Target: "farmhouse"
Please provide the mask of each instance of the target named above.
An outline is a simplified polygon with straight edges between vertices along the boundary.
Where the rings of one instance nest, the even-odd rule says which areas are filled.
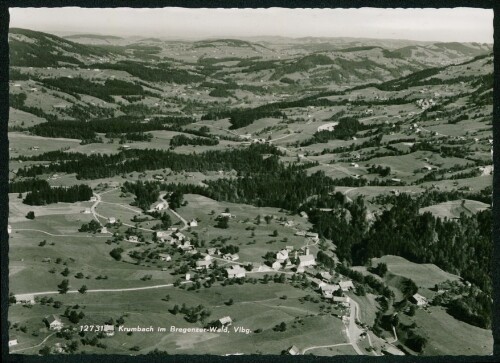
[[[230,213],[226,212],[221,212],[223,213],[220,213],[219,217],[224,218],[235,218],[235,216]]]
[[[191,274],[190,273],[186,273],[185,276],[185,280],[188,281],[191,279]]]
[[[308,217],[307,213],[303,211],[301,213],[300,211],[300,216],[303,218],[307,219]]]
[[[128,241],[131,242],[137,243],[138,241],[138,237],[136,236],[129,236]]]
[[[219,328],[226,327],[232,324],[232,320],[230,316],[226,316],[226,317],[221,318],[215,322],[216,326],[221,327]]]
[[[172,257],[168,254],[161,253],[158,255],[161,261],[171,261]]]
[[[428,305],[428,299],[423,296],[417,293],[413,295],[410,300],[415,303],[420,307],[424,307]]]
[[[169,231],[156,231],[156,237],[159,238],[163,238],[171,235],[171,232]]]
[[[276,270],[279,270],[282,266],[282,261],[277,261],[273,262],[273,263],[271,267]]]
[[[10,224],[9,226],[8,224],[7,229],[8,234],[11,234],[12,232],[12,228]]]
[[[207,248],[207,254],[212,255],[217,254],[218,251],[217,248]]]
[[[18,345],[18,340],[16,339],[10,339],[8,342],[8,347],[12,347],[13,346]]]
[[[241,278],[246,276],[246,270],[242,267],[239,265],[234,265],[227,268],[226,267],[226,272],[228,276],[228,278]]]
[[[276,254],[276,259],[279,261],[283,261],[287,259],[288,259],[288,250],[284,249],[280,251]]]
[[[323,281],[328,282],[329,282],[332,277],[332,276],[328,271],[324,271],[320,273],[320,276]]]
[[[102,227],[101,229],[101,233],[105,234],[108,233],[107,228],[108,227]]]
[[[86,208],[84,211],[84,214],[90,214],[91,213],[91,209],[90,208]]]
[[[105,324],[103,330],[104,333],[108,336],[114,336],[115,332],[115,327],[112,325]]]
[[[343,304],[349,304],[350,300],[351,299],[347,296],[332,296],[333,302],[337,302]]]
[[[297,236],[306,236],[306,232],[304,231],[296,231],[295,234]]]
[[[432,170],[432,167],[427,165],[425,166],[424,167],[423,165],[422,170],[427,170],[428,171]]]
[[[89,198],[91,199],[88,201],[92,202],[96,202],[97,201],[97,197],[93,196]]]
[[[340,289],[340,286],[338,285],[325,284],[320,287],[322,295],[327,298],[332,298],[334,292]]]
[[[300,351],[299,348],[298,348],[294,345],[292,345],[289,349],[288,347],[287,353],[290,355],[300,355]]]
[[[44,319],[50,330],[60,331],[63,327],[64,325],[61,321],[59,317],[57,315],[51,314]]]
[[[315,259],[313,255],[302,255],[300,256],[299,257],[299,263],[298,267],[305,267],[312,266],[316,265]]]
[[[114,217],[109,217],[109,223],[111,224],[115,224],[116,222],[116,218]]]
[[[210,267],[211,263],[211,261],[209,260],[202,259],[197,261],[196,262],[196,268],[197,270],[208,269]]]
[[[333,122],[331,123],[323,124],[317,128],[317,132],[326,131],[334,131],[335,128],[338,124],[338,122]]]
[[[347,280],[345,281],[340,281],[339,284],[342,291],[347,291],[351,289],[354,289],[354,286],[351,280]]]
[[[34,295],[30,294],[25,294],[21,295],[17,295],[16,298],[16,304],[28,304],[32,305],[35,304],[35,300]]]

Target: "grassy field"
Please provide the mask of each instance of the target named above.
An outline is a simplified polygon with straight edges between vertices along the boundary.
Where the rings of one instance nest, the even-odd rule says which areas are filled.
[[[434,216],[442,218],[459,218],[461,213],[465,213],[467,215],[471,215],[483,210],[490,208],[488,204],[472,200],[463,200],[466,202],[462,205],[462,200],[457,200],[455,201],[450,201],[419,209],[419,213],[429,212],[433,214]]]
[[[46,152],[59,150],[63,148],[70,148],[79,145],[80,140],[61,138],[48,138],[39,136],[29,135],[19,132],[10,132],[8,136],[10,144],[13,149],[9,152],[11,157],[26,156],[32,156],[41,154]],[[33,147],[38,147],[38,150],[29,150]]]
[[[135,333],[130,336],[118,331],[114,337],[104,339],[108,349],[104,351],[98,348],[83,348],[87,352],[112,353],[123,353],[133,346],[140,346],[140,352],[146,352],[156,348],[167,351],[172,354],[228,354],[228,346],[236,347],[234,353],[253,353],[262,352],[277,354],[294,344],[303,349],[309,346],[346,343],[345,336],[342,332],[343,325],[338,318],[319,314],[318,305],[311,302],[300,303],[297,298],[305,295],[304,291],[296,289],[288,285],[271,283],[266,285],[258,284],[233,285],[222,287],[215,286],[192,293],[176,288],[155,289],[142,292],[102,293],[96,301],[94,293],[59,295],[56,299],[62,301],[65,306],[80,305],[86,316],[79,324],[101,324],[110,317],[117,318],[122,315],[126,314],[124,326],[163,327],[167,328],[167,332],[143,333]],[[230,333],[197,333],[185,334],[168,332],[170,326],[183,327],[201,326],[186,322],[180,314],[174,315],[166,311],[175,304],[191,306],[203,305],[211,311],[210,321],[229,315],[233,320],[233,326],[251,330],[251,334],[236,333],[230,326]],[[26,325],[31,329],[44,329],[41,320],[46,313],[61,313],[64,307],[59,309],[38,305],[28,310],[17,305],[12,308],[11,321]],[[284,321],[288,327],[285,332],[275,332],[271,328]],[[229,306],[224,303],[230,298],[234,298],[234,304]],[[170,301],[162,301],[166,294],[170,295]],[[283,295],[288,295],[288,300],[277,299]],[[253,333],[258,329],[262,329],[262,333]],[[68,325],[67,319],[62,320]]]
[[[430,355],[491,355],[493,348],[493,339],[491,331],[473,326],[457,320],[446,313],[442,307],[429,307],[429,313],[422,310],[417,310],[415,317],[418,325],[425,333],[428,338],[428,343],[423,354]]]
[[[387,264],[388,270],[389,273],[394,275],[412,279],[418,286],[427,288],[434,287],[434,285],[451,279],[452,281],[459,280],[458,276],[446,272],[432,264],[416,264],[398,256],[387,255],[378,259],[376,258],[372,259],[372,263],[375,267],[380,262]]]

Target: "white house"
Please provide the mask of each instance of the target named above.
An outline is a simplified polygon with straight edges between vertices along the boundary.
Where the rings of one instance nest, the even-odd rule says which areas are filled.
[[[282,261],[277,261],[273,262],[273,263],[271,267],[276,270],[279,270],[282,266]]]
[[[35,299],[33,294],[24,294],[22,295],[17,295],[16,298],[16,304],[28,304],[32,305],[35,304]]]
[[[90,214],[91,213],[91,209],[90,208],[86,208],[84,211],[84,214]]]
[[[50,330],[60,331],[63,327],[64,325],[60,319],[57,315],[52,314],[46,317],[45,318],[45,322],[47,323]]]
[[[12,232],[12,228],[10,224],[9,226],[8,224],[7,229],[8,234],[11,234]]]
[[[108,233],[107,228],[108,227],[102,227],[101,229],[101,233],[105,234]]]
[[[12,339],[8,341],[8,347],[12,347],[13,346],[18,345],[18,340],[16,339]]]
[[[109,217],[109,223],[111,224],[115,224],[116,222],[116,218],[114,217]]]
[[[226,218],[234,218],[236,217],[231,214],[232,213],[225,212],[221,212],[223,213],[220,213],[219,217]]]
[[[354,286],[351,280],[347,280],[345,281],[340,281],[339,284],[342,291],[347,291],[351,289],[354,289]]]
[[[239,265],[233,265],[225,269],[228,276],[228,278],[241,278],[246,276],[246,270],[242,267]]]
[[[136,236],[129,236],[128,241],[136,243],[138,242],[138,237]]]
[[[340,289],[340,286],[338,285],[325,284],[320,287],[322,295],[327,298],[332,298],[334,292]]]
[[[190,273],[186,273],[185,278],[186,281],[188,281],[192,278],[191,277]]]
[[[171,257],[169,254],[160,253],[159,256],[160,260],[163,261],[171,261],[172,258]]]
[[[300,256],[299,257],[299,262],[298,267],[305,267],[312,266],[316,265],[315,259],[313,255],[302,255]]]
[[[90,202],[96,202],[97,201],[97,197],[93,196],[90,198]]]
[[[197,270],[208,269],[210,267],[211,263],[211,261],[209,260],[202,259],[197,261],[196,262],[196,268]]]
[[[288,250],[286,249],[282,249],[284,250],[280,250],[276,255],[276,259],[279,261],[283,261],[289,258]]]
[[[413,295],[411,300],[417,304],[417,306],[422,307],[424,307],[428,305],[428,299],[423,296],[417,293]]]
[[[338,124],[338,122],[333,122],[331,123],[323,124],[317,128],[317,132],[326,131],[334,131],[335,128]]]
[[[296,231],[295,234],[297,236],[305,236],[306,234],[306,232],[304,231]]]
[[[299,348],[294,345],[292,345],[287,351],[288,354],[291,355],[300,355],[300,351]]]
[[[226,317],[221,318],[217,321],[217,325],[221,326],[219,327],[224,327],[228,326],[232,324],[232,320],[230,316],[226,316]]]
[[[192,219],[189,223],[189,226],[192,227],[197,227],[198,225],[198,223],[196,219]]]
[[[104,333],[108,336],[114,336],[115,332],[115,327],[112,325],[105,324],[103,330]]]
[[[303,211],[301,213],[300,211],[300,216],[303,218],[307,219],[308,217],[307,213]]]
[[[159,238],[164,238],[171,235],[171,232],[169,231],[156,231],[156,237]]]
[[[333,277],[332,276],[328,271],[324,271],[320,273],[321,279],[326,282],[331,281],[329,280]]]

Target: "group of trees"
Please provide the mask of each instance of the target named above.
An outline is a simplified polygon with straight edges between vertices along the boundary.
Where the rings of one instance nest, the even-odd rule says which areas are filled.
[[[23,202],[24,204],[31,205],[43,205],[61,202],[73,203],[80,201],[88,201],[93,194],[92,188],[84,184],[76,185],[67,188],[63,187],[50,187],[48,183],[36,182],[29,193],[28,192]]]
[[[182,135],[175,135],[170,141],[170,146],[175,147],[186,145],[204,145],[211,146],[218,145],[219,141],[215,138],[196,137],[192,138],[186,136],[181,134]]]

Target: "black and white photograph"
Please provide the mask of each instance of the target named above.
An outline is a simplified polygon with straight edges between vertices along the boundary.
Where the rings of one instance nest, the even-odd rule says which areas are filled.
[[[8,213],[8,354],[49,357],[86,354],[134,356],[199,355],[393,356],[489,356],[493,354],[492,212],[493,196],[493,9],[476,8],[181,8],[19,8],[11,7],[9,28]]]

